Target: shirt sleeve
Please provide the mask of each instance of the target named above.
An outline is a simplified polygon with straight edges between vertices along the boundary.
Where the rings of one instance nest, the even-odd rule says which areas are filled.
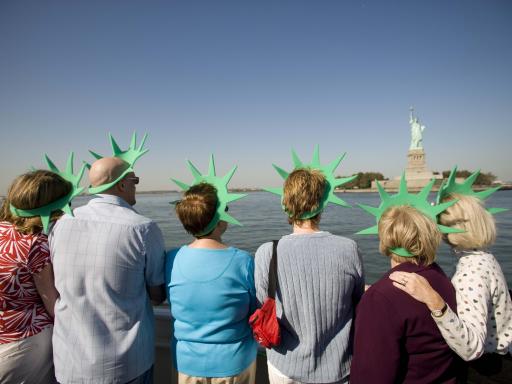
[[[170,295],[169,297],[170,291],[169,293],[170,288],[172,273],[174,265],[174,261],[177,253],[179,250],[179,248],[175,248],[168,251],[165,256],[164,276],[165,284],[165,288],[167,300],[170,304]]]
[[[260,246],[256,252],[255,257],[255,269],[254,276],[256,292],[257,304],[258,306],[262,306],[267,297],[268,289],[268,283],[269,265],[272,252],[273,243],[271,241],[270,243],[266,243]]]
[[[355,288],[353,294],[353,303],[355,307],[358,304],[364,292],[364,288],[365,280],[363,263],[360,249],[356,244],[357,261],[356,266],[356,283]]]
[[[452,350],[456,352],[461,358],[467,361],[476,359],[484,353],[485,343],[487,336],[488,306],[491,301],[491,289],[489,285],[489,280],[484,275],[484,269],[469,268],[458,271],[452,280],[452,282],[456,289],[456,297],[458,312],[458,316],[451,308],[447,308],[445,314],[441,317],[433,317],[443,337]]]
[[[34,240],[29,251],[27,259],[27,266],[31,274],[36,274],[40,272],[47,264],[51,262],[48,240],[45,235],[37,235]]]
[[[248,285],[248,291],[250,296],[250,300],[249,315],[250,315],[256,310],[257,306],[256,293],[254,275],[254,258],[250,255],[248,260],[246,268],[247,268],[247,273],[246,277]]]
[[[145,254],[146,259],[145,276],[146,284],[149,286],[157,286],[164,283],[164,273],[165,251],[165,247],[162,232],[155,222],[151,222],[147,228],[144,238]]]
[[[391,302],[383,295],[374,289],[369,289],[364,295],[357,309],[355,324],[354,349],[349,382],[365,384],[370,383],[391,384],[396,382],[400,367],[400,351],[402,335],[401,323],[400,319],[396,318],[396,313]]]

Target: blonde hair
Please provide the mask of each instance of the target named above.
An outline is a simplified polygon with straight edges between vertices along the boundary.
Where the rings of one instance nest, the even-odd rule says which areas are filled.
[[[412,262],[416,264],[429,265],[435,261],[436,251],[441,241],[441,235],[435,222],[411,206],[396,206],[390,208],[384,212],[379,221],[378,228],[380,243],[379,247],[381,253],[390,257],[398,263],[407,262]],[[401,257],[395,254],[390,250],[393,248],[403,248],[413,255],[413,257]]]
[[[320,213],[308,219],[301,219],[302,215],[313,212],[319,208],[326,188],[327,183],[325,177],[321,171],[307,168],[299,168],[290,173],[284,184],[283,200],[282,202],[285,209],[289,216],[288,219],[289,224],[301,223],[306,220],[310,220],[314,224],[318,224],[320,220]]]
[[[72,187],[70,183],[57,174],[46,170],[37,170],[19,176],[15,179],[9,188],[6,199],[3,202],[0,212],[0,220],[12,223],[19,232],[26,234],[31,234],[40,232],[43,228],[41,220],[39,216],[27,217],[19,217],[12,214],[9,208],[11,204],[18,209],[29,210],[39,208],[51,203],[65,196],[71,192]],[[60,210],[52,213],[50,220],[52,221],[57,220],[63,214]]]
[[[464,230],[466,232],[448,234],[446,238],[448,243],[453,247],[457,249],[480,249],[485,248],[493,244],[496,238],[496,228],[495,221],[492,215],[486,211],[480,199],[472,196],[454,194],[442,201],[448,201],[454,199],[459,199],[456,203],[448,208],[440,215],[439,220],[440,224],[450,227]]]
[[[213,219],[216,212],[218,202],[217,191],[213,185],[206,183],[200,183],[191,187],[185,192],[182,200],[178,203],[176,205],[175,209],[179,219],[187,232],[197,237],[209,224]]]

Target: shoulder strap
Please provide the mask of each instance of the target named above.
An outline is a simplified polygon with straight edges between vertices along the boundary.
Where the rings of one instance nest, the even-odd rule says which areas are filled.
[[[268,297],[275,299],[275,295],[277,283],[277,247],[279,240],[273,240],[273,249],[269,267],[268,292]]]

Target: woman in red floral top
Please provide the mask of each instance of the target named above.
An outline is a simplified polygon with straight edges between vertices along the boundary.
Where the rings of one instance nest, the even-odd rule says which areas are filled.
[[[42,223],[39,216],[29,217],[19,217],[11,213],[11,205],[19,209],[28,210],[45,206],[67,195],[71,190],[71,184],[53,172],[40,170],[19,176],[11,186],[0,210],[0,383],[54,383],[51,341],[54,313],[53,308],[58,295],[54,285],[53,273],[46,234],[42,234]],[[63,212],[57,211],[52,214],[51,220],[56,220]]]

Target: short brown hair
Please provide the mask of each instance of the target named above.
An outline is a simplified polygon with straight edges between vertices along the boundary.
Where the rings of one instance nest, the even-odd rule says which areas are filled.
[[[0,220],[9,222],[15,225],[16,229],[20,232],[27,234],[40,232],[43,228],[41,220],[39,216],[29,217],[19,217],[12,214],[9,208],[11,204],[18,209],[29,210],[39,208],[51,203],[65,196],[71,192],[72,188],[71,184],[56,173],[45,170],[37,170],[19,176],[15,179],[9,188],[7,196],[2,205],[0,212]],[[50,220],[52,221],[56,220],[63,214],[60,210],[52,213]]]
[[[185,230],[192,235],[197,237],[209,224],[213,220],[218,204],[217,190],[213,185],[206,183],[200,183],[191,187],[185,192],[182,200],[176,204],[175,210]]]
[[[282,202],[286,212],[289,215],[288,220],[290,224],[300,223],[306,219],[300,218],[305,214],[313,212],[319,208],[326,189],[327,183],[326,179],[322,172],[316,169],[304,168],[299,168],[290,173],[285,181],[284,186],[283,200]],[[320,221],[320,213],[310,218],[309,218],[315,225]]]
[[[454,194],[443,201],[455,199],[459,199],[455,204],[449,207],[440,215],[439,220],[441,224],[450,227],[464,230],[466,232],[460,233],[449,233],[446,238],[448,243],[456,249],[480,249],[485,248],[493,244],[496,238],[496,230],[495,221],[493,217],[484,207],[482,202],[478,198],[471,196]]]
[[[390,257],[400,263],[409,261],[416,264],[429,265],[435,261],[436,255],[436,251],[441,241],[441,234],[437,227],[436,223],[416,209],[410,206],[395,206],[388,209],[384,212],[379,221],[378,227],[380,243],[379,247],[381,253]],[[393,248],[403,248],[413,255],[413,257],[401,257],[395,254],[390,250]]]

